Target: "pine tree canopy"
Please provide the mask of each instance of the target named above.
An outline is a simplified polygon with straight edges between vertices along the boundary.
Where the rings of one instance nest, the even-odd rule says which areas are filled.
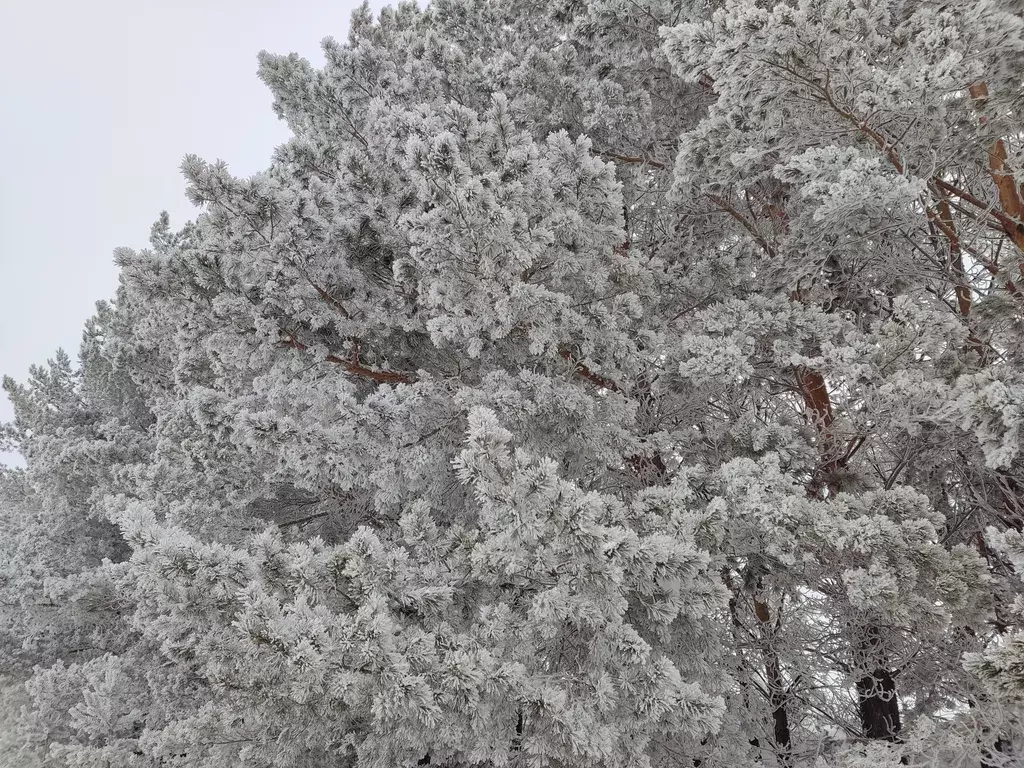
[[[440,0],[354,14],[346,42],[324,39],[321,70],[295,55],[259,54],[259,73],[293,135],[251,179],[191,155],[181,165],[197,218],[176,230],[162,214],[146,250],[119,249],[120,287],[87,324],[77,361],[64,353],[3,384],[16,412],[0,441],[25,456],[25,467],[0,470],[0,764],[14,768],[850,768],[1012,768],[1024,756],[1024,0]]]

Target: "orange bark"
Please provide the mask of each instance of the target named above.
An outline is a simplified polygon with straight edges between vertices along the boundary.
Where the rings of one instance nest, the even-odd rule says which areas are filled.
[[[997,138],[988,152],[989,174],[996,187],[1001,210],[1008,220],[1002,222],[1007,235],[1020,250],[1024,252],[1024,200],[1018,187],[1014,175],[1007,165],[1008,154],[1005,142],[1002,138]],[[981,81],[969,86],[969,93],[979,114],[979,119],[982,126],[988,124],[988,117],[982,113],[989,97],[988,89],[985,82]]]
[[[368,368],[362,365],[357,360],[348,360],[329,354],[323,359],[327,362],[339,365],[348,373],[355,376],[372,380],[379,383],[410,383],[414,381],[413,377],[409,375],[390,371],[381,371]],[[291,337],[286,337],[280,341],[282,346],[303,350],[308,349],[306,345]]]

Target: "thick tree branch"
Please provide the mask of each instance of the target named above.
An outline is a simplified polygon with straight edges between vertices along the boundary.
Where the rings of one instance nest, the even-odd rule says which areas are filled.
[[[645,165],[658,170],[666,170],[669,165],[640,156],[629,156],[607,151],[598,151],[598,155],[615,161],[621,164],[628,164]]]
[[[380,383],[398,384],[403,383],[412,383],[416,379],[411,375],[388,371],[380,371],[368,368],[353,360],[348,360],[329,353],[324,359],[327,362],[341,366],[350,375],[368,379]],[[289,336],[282,339],[280,345],[300,350],[308,349],[307,345],[300,342],[293,337]]]
[[[987,351],[985,345],[976,335],[971,328],[970,317],[973,305],[972,292],[966,276],[960,244],[949,203],[945,197],[938,201],[937,209],[941,220],[945,221],[954,235],[953,239],[949,240],[949,262],[952,268],[955,280],[954,287],[958,313],[968,328],[969,334],[967,343],[968,349],[976,353],[982,362],[987,358]]]
[[[592,371],[586,366],[573,359],[571,353],[567,350],[563,350],[558,354],[566,361],[572,365],[576,374],[589,381],[600,388],[621,394],[626,394],[625,390],[614,381]]]

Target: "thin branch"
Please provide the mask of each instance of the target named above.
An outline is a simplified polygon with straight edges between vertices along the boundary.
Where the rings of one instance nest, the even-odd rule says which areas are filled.
[[[277,524],[278,528],[285,528],[300,525],[329,515],[331,511],[323,511],[300,518]]]
[[[776,252],[756,228],[738,211],[725,199],[713,194],[707,194],[706,197],[720,207],[722,211],[727,213],[743,226],[753,239],[758,246],[764,251],[766,255],[772,258],[776,257]]]
[[[597,154],[602,157],[608,158],[622,164],[629,164],[646,165],[656,169],[663,170],[667,170],[669,165],[640,156],[627,156],[612,152],[598,151]]]

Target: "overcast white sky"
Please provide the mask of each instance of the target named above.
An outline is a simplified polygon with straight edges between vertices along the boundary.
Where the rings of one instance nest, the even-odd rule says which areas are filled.
[[[4,147],[0,178],[0,371],[23,381],[30,364],[44,362],[60,346],[76,356],[83,324],[98,299],[111,297],[117,284],[111,255],[116,246],[146,247],[151,224],[165,208],[176,227],[196,211],[184,198],[179,166],[185,153],[227,161],[233,171],[244,176],[267,166],[272,149],[289,136],[272,111],[269,92],[255,74],[257,52],[298,53],[320,64],[319,40],[328,35],[344,39],[354,0],[0,0],[0,146]],[[0,422],[13,416],[5,397],[0,397]]]

